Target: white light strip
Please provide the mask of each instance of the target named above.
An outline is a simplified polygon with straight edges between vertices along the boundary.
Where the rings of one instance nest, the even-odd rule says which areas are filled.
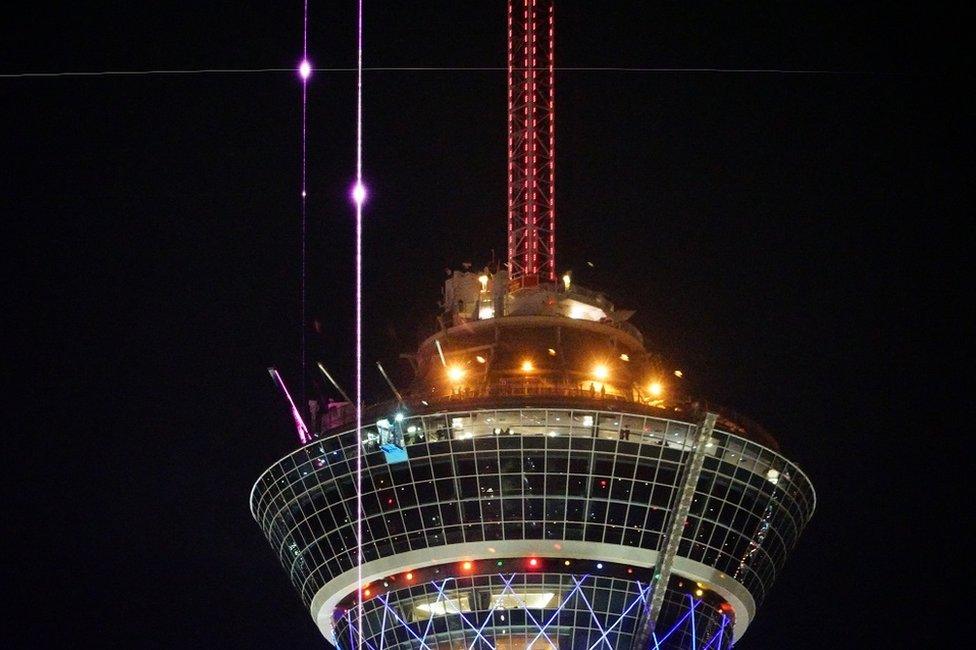
[[[446,362],[441,345],[439,340],[435,340],[435,344],[443,367],[446,367]]]
[[[357,486],[357,583],[356,588],[358,596],[363,584],[363,500],[362,496],[363,448],[362,434],[363,424],[362,368],[363,346],[363,281],[363,205],[365,198],[365,192],[362,180],[363,122],[362,96],[363,60],[363,0],[358,0],[357,33],[357,107],[356,184],[353,191],[353,197],[356,207],[356,352],[356,386],[355,390],[356,406],[357,454],[356,468]],[[363,608],[359,606],[356,625],[358,634],[357,649],[363,650]]]

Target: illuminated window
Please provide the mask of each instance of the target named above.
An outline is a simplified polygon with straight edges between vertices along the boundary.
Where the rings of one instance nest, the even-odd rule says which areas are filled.
[[[489,607],[492,609],[517,609],[523,607],[530,609],[542,609],[548,607],[558,600],[555,593],[551,592],[511,592],[502,594],[492,594]]]
[[[472,611],[470,604],[469,595],[465,594],[454,598],[439,598],[432,601],[425,602],[421,602],[414,604],[412,612],[412,617],[414,621],[426,620],[438,616],[443,616],[447,614],[451,614],[464,613]]]

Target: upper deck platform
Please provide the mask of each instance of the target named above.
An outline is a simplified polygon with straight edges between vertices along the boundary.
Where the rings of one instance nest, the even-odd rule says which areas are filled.
[[[398,412],[404,416],[431,415],[447,412],[530,408],[565,409],[579,411],[614,411],[655,418],[661,418],[694,423],[696,409],[700,408],[719,413],[718,426],[724,430],[758,443],[775,451],[780,450],[776,439],[761,426],[742,415],[713,403],[707,403],[678,395],[654,397],[641,392],[603,391],[584,383],[566,384],[530,380],[506,380],[461,388],[447,392],[413,393],[404,396],[403,404],[394,399],[371,405],[364,409],[363,422],[368,425],[383,419],[393,420]],[[352,403],[335,404],[322,413],[316,429],[324,435],[348,428],[355,424],[355,409]]]

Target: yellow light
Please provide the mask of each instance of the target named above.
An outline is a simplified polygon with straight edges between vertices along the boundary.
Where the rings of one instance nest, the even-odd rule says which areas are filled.
[[[562,279],[564,286],[566,290],[569,290],[571,283],[571,276],[569,273],[565,273],[562,277]]]
[[[703,592],[704,593],[702,589],[698,589],[695,591],[695,595],[698,597],[699,597],[703,596]]]
[[[556,356],[556,350],[552,348],[548,348],[548,354],[551,356]]]
[[[606,379],[609,375],[609,370],[607,366],[603,364],[597,364],[593,370],[593,374],[595,378],[601,381]]]
[[[478,355],[476,357],[476,361],[481,364],[487,363],[485,357]]]
[[[619,358],[624,361],[630,361],[630,358],[628,354],[624,353],[622,353]]]
[[[675,376],[679,378],[682,378],[683,376],[683,372],[680,370],[675,370],[674,373]]]
[[[457,365],[453,365],[448,368],[447,373],[450,380],[455,382],[459,381],[463,378],[465,374],[465,369]]]
[[[664,386],[659,382],[655,381],[650,383],[648,387],[648,391],[652,397],[658,397],[662,395],[664,391]]]
[[[534,366],[531,360],[526,359],[522,362],[521,367],[522,372],[531,372],[534,370]]]
[[[487,275],[482,274],[478,278],[482,288],[482,292],[487,290],[487,286],[489,279]]]

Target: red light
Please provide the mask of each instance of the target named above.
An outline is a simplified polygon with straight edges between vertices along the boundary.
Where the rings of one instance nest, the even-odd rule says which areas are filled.
[[[392,498],[388,498],[388,502],[387,500],[388,505],[393,505],[394,501]]]
[[[472,568],[472,563],[469,561],[467,561],[462,564],[462,569],[465,571],[470,571]]]
[[[510,282],[519,287],[537,286],[541,282],[555,282],[555,211],[553,197],[555,154],[554,125],[554,104],[553,13],[550,5],[547,18],[545,8],[523,0],[518,11],[520,30],[515,30],[516,19],[510,1],[508,16],[508,260]],[[548,232],[548,247],[539,244]],[[515,139],[516,128],[523,133]],[[546,151],[539,144],[548,144]]]
[[[538,559],[536,558],[531,558],[529,561],[529,566],[533,567],[537,567],[539,563]]]
[[[412,572],[408,572],[405,577],[406,577],[407,580],[412,580],[414,576]]]
[[[364,596],[368,597],[369,596],[371,595],[371,591],[369,589],[365,589],[363,592]]]

